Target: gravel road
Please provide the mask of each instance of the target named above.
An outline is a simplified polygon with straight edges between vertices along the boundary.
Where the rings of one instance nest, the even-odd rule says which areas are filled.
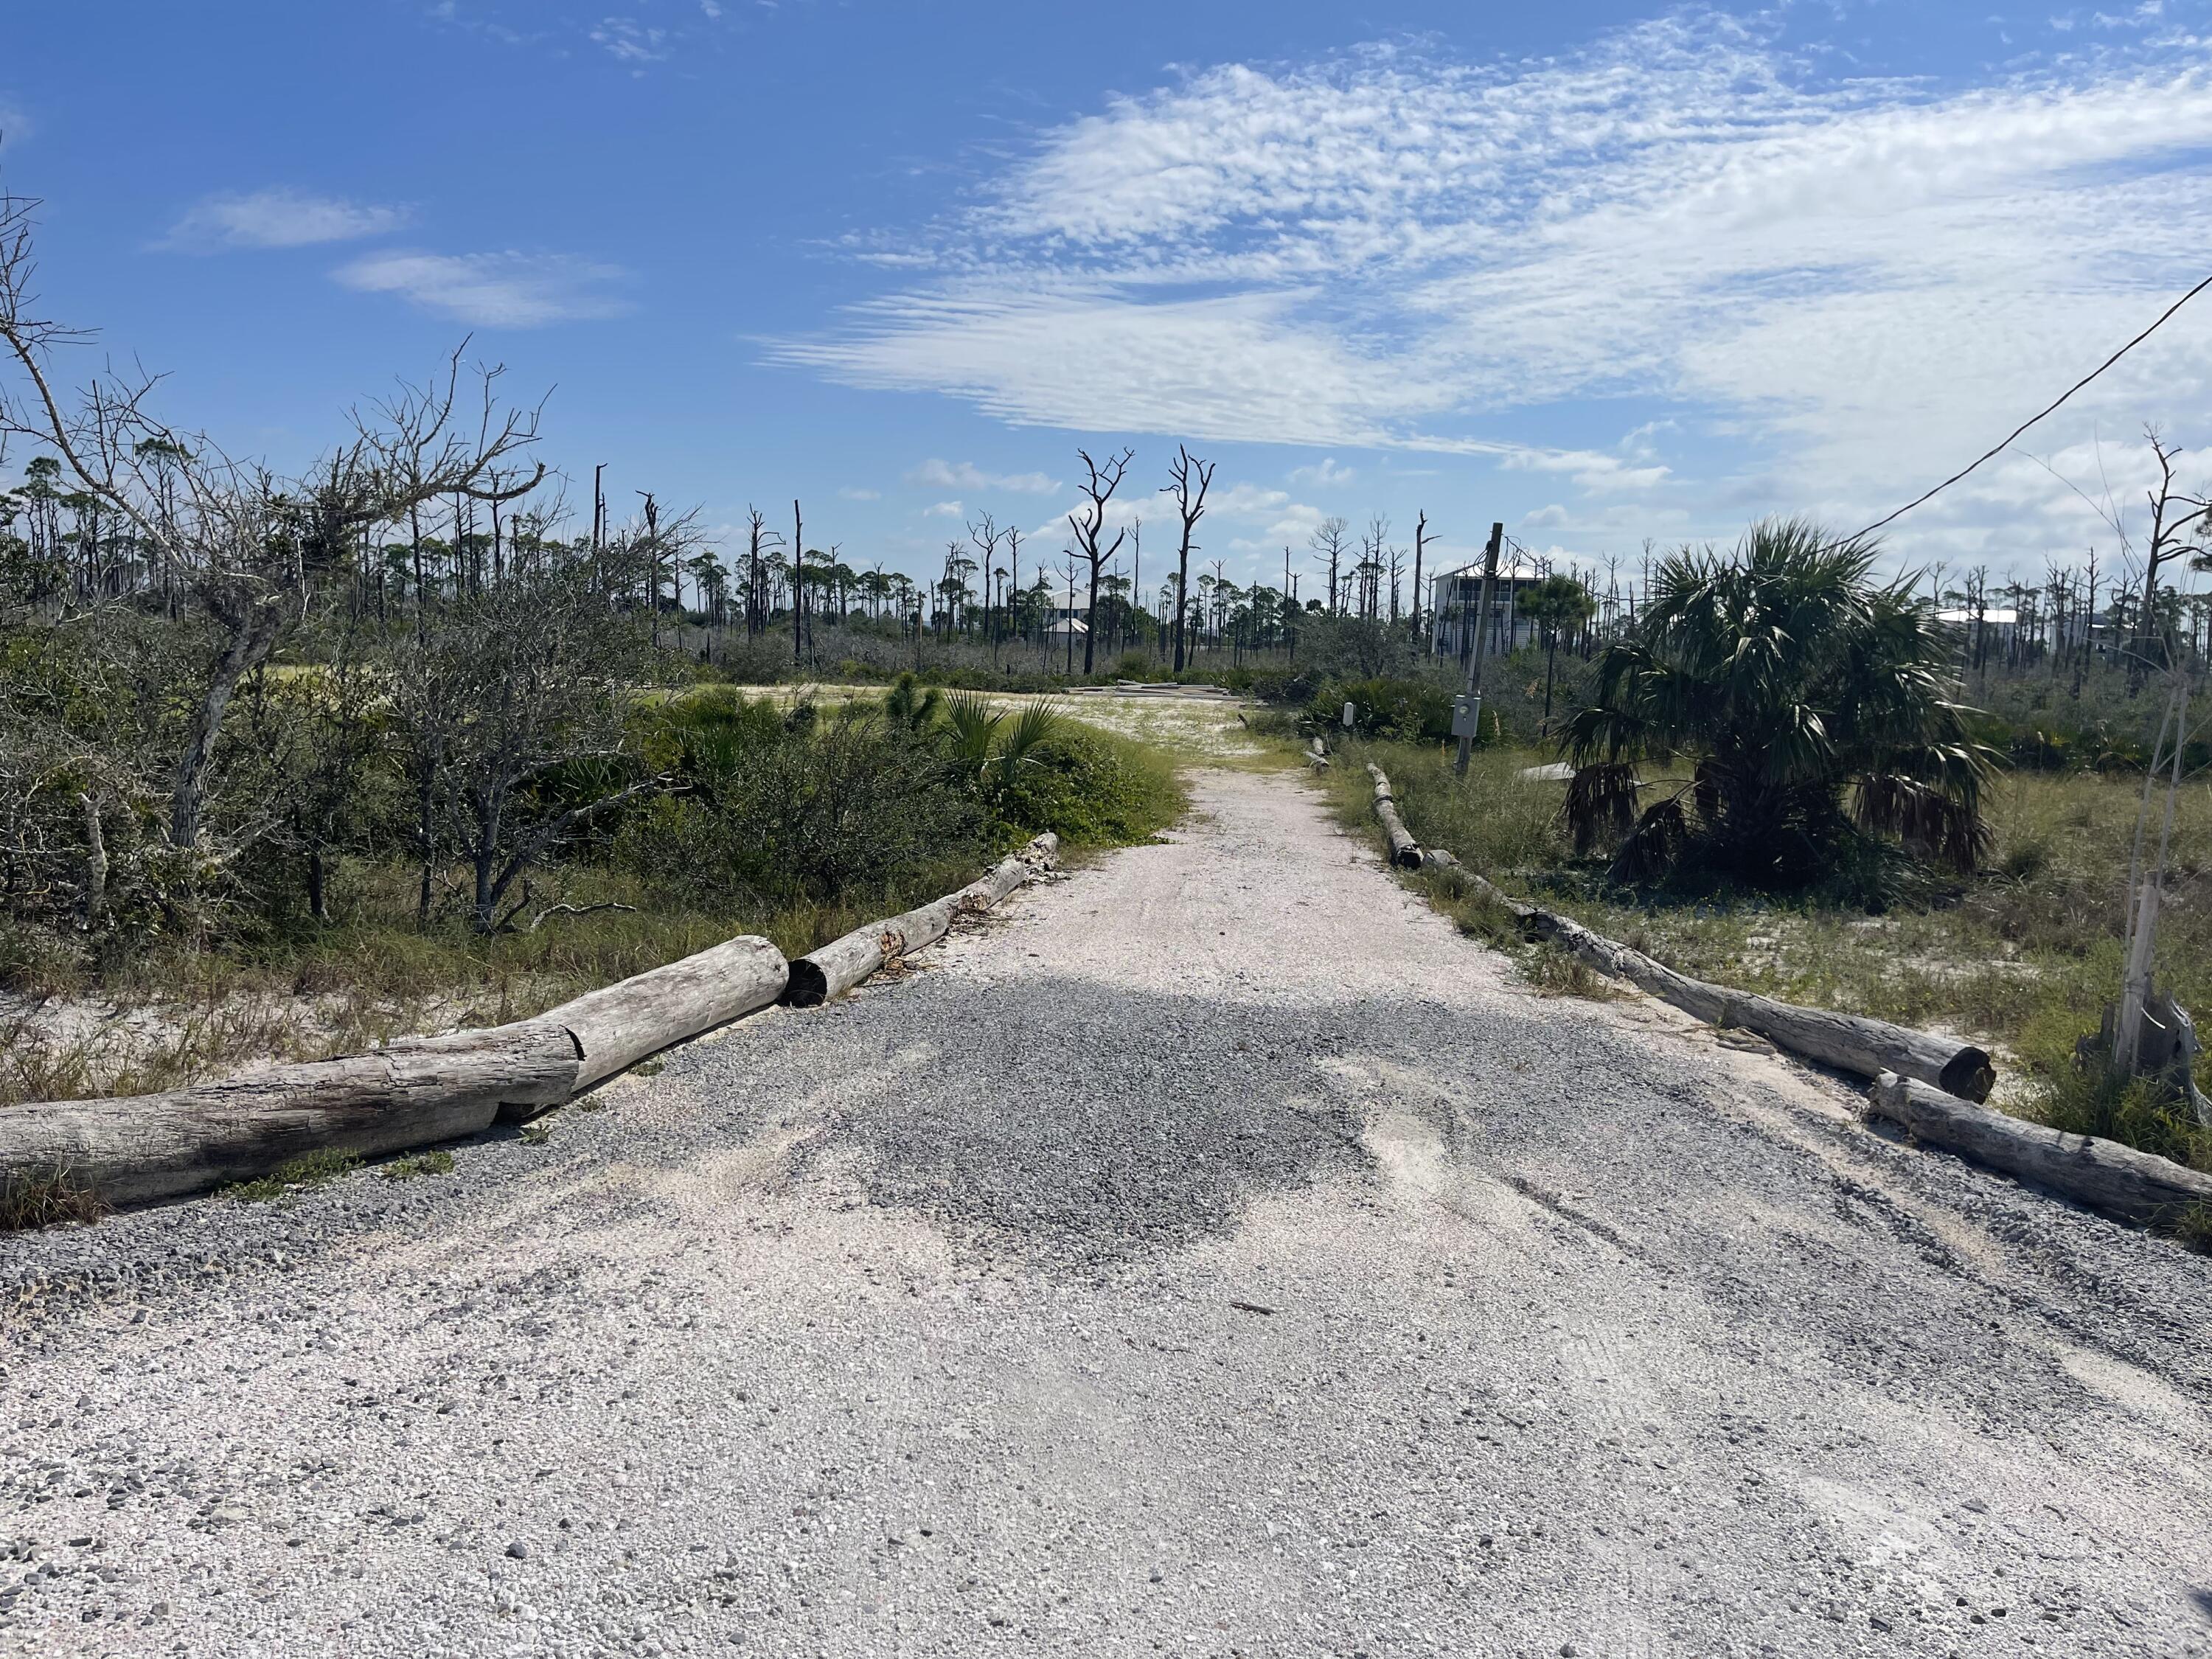
[[[456,1173],[399,1183],[366,1170],[283,1206],[186,1204],[0,1245],[0,1651],[27,1654],[763,1655],[2174,1655],[2212,1652],[2212,1263],[1858,1126],[1850,1091],[1643,1003],[1543,1000],[1410,896],[1287,776],[1210,772],[1186,830],[1028,892],[918,970],[825,1009],[757,1018],[556,1115],[543,1144],[502,1138],[458,1148]]]

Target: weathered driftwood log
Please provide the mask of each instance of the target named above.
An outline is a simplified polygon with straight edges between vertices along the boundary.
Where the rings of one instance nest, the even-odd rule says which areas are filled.
[[[1996,1079],[1990,1056],[1978,1047],[1883,1021],[1789,1004],[1692,978],[1562,916],[1529,906],[1522,915],[1524,924],[1571,950],[1600,971],[1632,982],[1658,998],[1713,1024],[1750,1030],[1785,1049],[1867,1079],[1894,1072],[1972,1101],[1985,1100]]]
[[[690,957],[590,993],[550,1011],[540,1018],[563,1026],[574,1038],[580,1060],[574,1091],[586,1090],[657,1050],[698,1035],[775,1002],[785,993],[789,968],[778,949],[764,938],[742,936]]]
[[[1870,1092],[1870,1114],[1893,1121],[1923,1141],[1939,1146],[2110,1214],[2146,1224],[2172,1224],[2194,1206],[2212,1206],[2212,1176],[2101,1137],[2075,1135],[2018,1119],[1931,1087],[1921,1080],[1885,1073]]]
[[[1420,851],[1420,868],[1435,870],[1460,868],[1460,860],[1448,850],[1425,847]]]
[[[309,1152],[332,1149],[373,1156],[480,1133],[505,1106],[542,1109],[567,1099],[576,1085],[580,1066],[576,1043],[561,1023],[543,1019],[401,1042],[365,1054],[274,1067],[153,1096],[26,1105],[0,1110],[0,1188],[54,1172],[113,1206],[144,1202],[258,1176]]]
[[[901,915],[868,923],[791,963],[787,1000],[793,1006],[813,1007],[861,982],[886,963],[943,938],[958,913],[992,908],[1041,870],[1049,869],[1057,859],[1058,838],[1048,833],[1038,836],[969,886]]]
[[[1422,851],[1398,813],[1389,781],[1379,767],[1370,763],[1367,768],[1374,782],[1373,810],[1388,838],[1393,865],[1416,870],[1422,865]]]
[[[1304,762],[1318,773],[1328,769],[1330,763],[1322,739],[1317,735],[1311,738],[1308,748],[1304,754]]]

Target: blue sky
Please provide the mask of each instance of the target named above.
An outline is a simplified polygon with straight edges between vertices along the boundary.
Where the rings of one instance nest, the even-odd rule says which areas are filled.
[[[1221,462],[1203,556],[1264,577],[1324,514],[1388,515],[1401,544],[1425,508],[1449,557],[1501,518],[1524,544],[1588,559],[1735,532],[1761,513],[1807,512],[1856,528],[1965,462],[2146,322],[2212,262],[2212,5],[1981,6],[1900,0],[1665,9],[1617,4],[938,5],[746,0],[370,0],[84,3],[13,18],[0,73],[0,161],[11,189],[42,198],[45,309],[100,330],[100,349],[168,373],[166,413],[286,465],[336,437],[345,405],[431,367],[465,334],[530,398],[549,388],[546,453],[584,501],[600,461],[620,511],[646,488],[723,527],[805,498],[810,533],[856,562],[920,570],[982,508],[1057,550],[1079,445],[1136,447],[1133,505],[1167,544],[1164,467],[1178,439]],[[2026,570],[2112,537],[2092,502],[2130,499],[2148,419],[2193,448],[2212,427],[2212,300],[2023,447],[1891,532],[1896,557]]]

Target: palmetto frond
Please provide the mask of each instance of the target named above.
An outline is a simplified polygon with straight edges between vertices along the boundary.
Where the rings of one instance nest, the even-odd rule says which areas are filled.
[[[979,769],[989,757],[993,738],[1004,718],[1003,713],[992,710],[985,698],[973,692],[955,692],[944,701],[944,714],[952,736],[952,754],[962,765]]]
[[[1747,873],[1808,875],[1844,825],[1843,792],[1859,784],[1854,814],[1863,830],[1899,836],[1916,851],[1967,867],[1984,843],[1978,789],[1993,757],[1972,740],[1947,671],[1948,654],[1932,618],[1912,600],[1910,582],[1877,583],[1871,544],[1832,543],[1812,524],[1791,520],[1761,523],[1731,552],[1685,550],[1662,562],[1639,629],[1600,654],[1592,702],[1568,721],[1563,744],[1579,769],[1565,813],[1584,853],[1610,835],[1637,842],[1617,869],[1663,863],[1695,841]],[[1690,800],[1632,822],[1636,763],[1692,757]]]
[[[1012,786],[1020,768],[1037,763],[1035,751],[1057,732],[1061,722],[1060,714],[1054,705],[1040,701],[1024,705],[1006,730],[993,762],[1000,789]]]
[[[1564,811],[1579,856],[1588,856],[1601,842],[1613,841],[1627,835],[1635,818],[1637,793],[1640,787],[1633,763],[1601,760],[1578,768],[1569,783]]]

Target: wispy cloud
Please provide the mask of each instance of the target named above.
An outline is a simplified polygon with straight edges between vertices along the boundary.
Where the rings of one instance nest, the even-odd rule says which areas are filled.
[[[943,392],[1011,422],[1348,448],[1434,450],[1565,475],[1586,495],[1656,497],[1767,480],[1772,504],[1850,519],[1910,495],[1939,459],[1969,456],[2143,323],[2196,276],[2212,230],[2212,56],[2204,44],[2134,9],[2102,47],[1963,89],[1915,82],[1822,79],[1753,23],[1692,11],[1615,33],[1582,55],[1485,69],[1382,48],[1300,69],[1221,65],[1045,134],[967,213],[908,240],[906,284],[851,310],[835,333],[777,343],[772,355],[854,386]],[[2178,322],[2143,360],[2108,378],[2045,441],[2059,445],[2148,414],[2212,416],[2212,313]],[[1559,449],[1523,440],[1538,411],[1595,410],[1628,396],[1669,407],[1686,427],[1667,444]],[[2056,533],[2075,522],[2048,478],[1999,521],[2006,536]],[[1910,520],[1907,533],[1990,539],[1964,491]]]
[[[588,31],[590,40],[617,61],[637,69],[667,59],[672,52],[670,32],[660,27],[646,25],[629,16],[609,16]]]
[[[184,252],[208,252],[239,248],[288,248],[356,240],[390,233],[406,222],[409,210],[400,206],[362,203],[287,187],[274,187],[250,192],[213,195],[194,204],[171,228],[161,246]]]
[[[847,486],[839,488],[838,495],[842,499],[855,501],[872,501],[880,499],[880,491],[872,488]]]
[[[908,484],[935,489],[993,490],[1044,495],[1057,493],[1062,484],[1041,471],[1012,474],[990,473],[969,462],[952,463],[935,458],[923,462],[904,475]]]
[[[454,255],[417,252],[394,252],[368,255],[334,271],[335,280],[356,291],[398,295],[420,307],[474,326],[532,327],[566,321],[594,319],[622,315],[633,308],[629,300],[609,289],[628,275],[621,268],[565,255],[509,252]]]
[[[1325,457],[1318,464],[1294,468],[1288,476],[1291,483],[1322,487],[1338,487],[1350,484],[1358,476],[1355,469],[1340,465],[1333,457]]]

